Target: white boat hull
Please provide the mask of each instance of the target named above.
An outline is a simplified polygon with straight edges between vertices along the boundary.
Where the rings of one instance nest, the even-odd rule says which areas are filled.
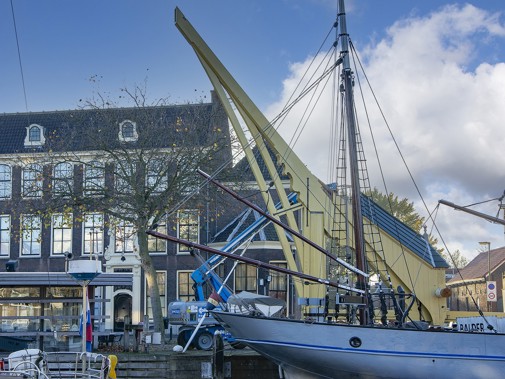
[[[503,377],[505,370],[505,334],[489,334],[440,331],[369,327],[339,324],[311,323],[286,319],[260,318],[225,312],[213,312],[215,316],[230,333],[237,339],[278,364],[289,378],[439,378],[496,378]],[[351,346],[351,342],[355,342],[355,347]]]

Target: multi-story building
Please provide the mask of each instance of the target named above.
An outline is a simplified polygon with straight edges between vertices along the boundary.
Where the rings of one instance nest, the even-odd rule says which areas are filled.
[[[219,171],[224,178],[232,158],[228,119],[217,97],[213,96],[210,103],[119,109],[96,109],[0,115],[0,130],[3,136],[0,142],[0,262],[4,263],[0,268],[0,335],[16,330],[32,331],[34,335],[46,334],[46,340],[53,332],[75,332],[80,310],[82,289],[65,274],[69,255],[76,259],[87,257],[100,260],[105,272],[89,285],[94,291],[91,300],[96,329],[121,330],[126,315],[135,325],[152,312],[134,224],[125,215],[143,211],[135,208],[140,187],[145,198],[171,197],[170,201],[146,202],[145,206],[162,207],[165,215],[156,219],[157,230],[201,243],[223,242],[247,220],[243,215],[234,220],[242,208],[211,185],[200,186],[197,174],[187,172],[197,162],[210,172]],[[194,298],[190,273],[200,264],[185,246],[149,237],[147,246],[152,263],[156,270],[162,308],[164,315],[169,302],[177,299],[188,300]],[[269,286],[278,296],[286,297],[288,289],[285,279],[245,265],[239,265],[229,285],[235,289],[266,293]],[[285,264],[278,246],[270,246],[264,230],[257,238],[251,254],[281,265]],[[164,162],[157,157],[179,155]],[[186,175],[176,186],[173,178]],[[231,268],[230,262],[220,268],[225,271]],[[271,251],[267,257],[257,250]],[[127,164],[130,159],[135,161],[132,167]],[[199,155],[192,155],[191,150],[199,151]]]

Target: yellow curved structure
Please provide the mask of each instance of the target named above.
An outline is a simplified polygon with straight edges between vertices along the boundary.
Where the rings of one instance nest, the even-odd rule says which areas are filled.
[[[238,119],[239,115],[253,137],[273,181],[290,227],[299,231],[306,237],[321,246],[326,246],[329,237],[335,238],[333,214],[327,211],[335,205],[341,203],[334,191],[329,190],[326,185],[310,172],[305,165],[273,127],[215,55],[178,8],[175,8],[175,24],[194,50],[223,104],[248,160],[259,187],[263,193],[269,187],[262,175]],[[399,243],[396,239],[381,230],[380,232],[384,250],[384,256],[368,249],[368,260],[383,267],[374,267],[381,271],[386,270],[390,273],[392,282],[403,287],[408,292],[415,292],[418,300],[423,319],[440,325],[446,318],[446,299],[436,296],[437,289],[445,288],[445,269],[435,267]],[[283,248],[288,267],[318,277],[325,277],[326,258],[313,248],[297,240],[293,251],[286,238],[283,230],[276,226],[280,242]],[[323,298],[327,290],[321,285],[303,285],[300,281],[296,281],[295,286],[298,296],[305,298]],[[283,173],[290,178],[289,190],[298,194],[298,203],[296,208],[301,216],[297,221],[295,217],[295,210],[290,207],[283,183],[277,173],[277,165],[282,166]],[[277,163],[273,163],[265,144],[276,154]],[[265,201],[271,214],[275,215],[276,211],[272,202]],[[388,267],[385,262],[396,262]]]

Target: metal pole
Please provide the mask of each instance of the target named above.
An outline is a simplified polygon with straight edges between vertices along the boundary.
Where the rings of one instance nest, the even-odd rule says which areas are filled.
[[[482,246],[486,246],[487,247],[488,259],[488,271],[486,281],[486,294],[487,310],[489,313],[491,306],[487,296],[488,287],[488,283],[491,279],[491,272],[490,253],[490,242],[486,242],[488,241],[484,242],[480,242],[478,243]]]
[[[81,353],[82,359],[82,373],[84,374],[86,370],[86,351],[87,321],[87,316],[86,318],[87,310],[87,286],[86,281],[83,286],[83,304],[82,309],[83,307],[82,326],[82,355]]]
[[[490,243],[488,243],[488,277],[488,281],[491,281],[491,271],[490,254]],[[488,299],[488,312],[492,311],[492,306],[491,301],[490,303]]]

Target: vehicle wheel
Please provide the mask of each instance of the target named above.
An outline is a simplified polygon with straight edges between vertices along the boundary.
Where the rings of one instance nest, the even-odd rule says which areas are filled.
[[[211,333],[207,332],[201,332],[196,338],[196,347],[200,350],[208,350],[212,349],[213,343],[213,337]]]
[[[181,332],[180,332],[177,337],[177,344],[183,347],[183,349],[186,345],[191,334],[189,334],[185,331]],[[189,349],[193,348],[194,342],[192,342],[188,348]]]

